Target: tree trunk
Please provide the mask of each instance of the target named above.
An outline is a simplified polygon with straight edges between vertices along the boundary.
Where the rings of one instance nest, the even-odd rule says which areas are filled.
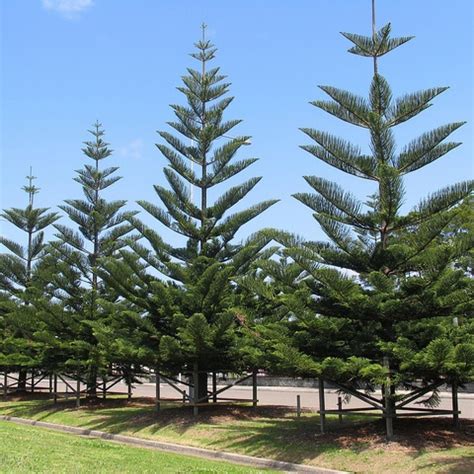
[[[195,364],[190,382],[193,384],[193,399],[194,403],[209,403],[209,397],[207,391],[207,384],[208,372],[199,372],[197,364]],[[197,386],[197,391],[195,390]],[[196,401],[199,400],[199,402]]]
[[[386,432],[386,436],[388,441],[392,440],[394,435],[393,428],[393,422],[396,416],[395,401],[395,387],[392,380],[391,373],[391,369],[390,360],[388,356],[384,356],[383,361],[384,367],[388,370],[388,374],[384,386],[384,406],[385,410]]]
[[[27,369],[20,369],[18,375],[18,380],[17,391],[20,392],[26,392],[26,385],[27,373]]]
[[[87,398],[97,398],[97,379],[98,377],[97,372],[97,368],[95,367],[91,367],[87,376]]]
[[[205,398],[199,403],[207,403],[209,402],[208,393],[208,373],[206,372],[201,372],[203,373],[199,373],[198,377],[199,381],[198,388],[198,399]]]

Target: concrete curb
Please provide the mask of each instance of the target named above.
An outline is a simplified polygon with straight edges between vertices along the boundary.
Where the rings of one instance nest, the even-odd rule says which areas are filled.
[[[118,435],[105,432],[39,421],[8,416],[4,415],[0,415],[0,420],[11,422],[18,424],[36,426],[46,428],[53,430],[77,435],[103,439],[144,448],[149,448],[186,455],[193,456],[215,460],[224,460],[239,464],[248,465],[253,467],[270,468],[288,472],[327,474],[348,474],[344,471],[340,471],[268,459],[226,452],[209,450],[209,449],[195,447],[145,439],[122,435]]]

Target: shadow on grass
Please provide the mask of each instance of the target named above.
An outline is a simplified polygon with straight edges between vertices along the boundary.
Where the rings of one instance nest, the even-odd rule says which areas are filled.
[[[464,457],[443,457],[435,458],[433,461],[419,464],[418,470],[421,472],[432,472],[432,469],[436,469],[439,474],[472,474],[474,471],[474,455],[468,455]]]
[[[74,407],[74,400],[62,400],[56,405],[43,399],[32,400],[29,396],[27,401],[19,400],[0,406],[0,413],[21,417],[67,424],[114,433],[122,433],[204,447],[299,463],[315,460],[322,454],[330,456],[355,455],[369,451],[403,451],[414,459],[429,451],[439,451],[461,446],[472,446],[474,438],[474,420],[462,420],[460,430],[453,432],[450,419],[397,419],[394,427],[396,435],[394,442],[388,444],[385,439],[385,428],[383,420],[369,421],[365,416],[349,417],[340,425],[336,417],[328,417],[328,432],[322,436],[319,432],[319,418],[316,414],[307,412],[298,418],[288,407],[261,406],[254,410],[251,406],[211,405],[200,408],[199,416],[193,416],[191,408],[174,404],[163,404],[163,409],[156,414],[152,399],[136,398],[129,402],[125,399],[117,397],[85,404],[78,411]],[[460,472],[463,465],[469,463],[464,458],[452,457],[451,470],[442,472]]]
[[[216,449],[238,451],[257,456],[262,456],[295,462],[309,462],[323,454],[331,456],[350,456],[368,452],[373,453],[401,452],[415,459],[422,453],[446,451],[462,446],[473,446],[474,421],[463,420],[460,431],[453,432],[450,419],[429,420],[425,419],[410,420],[406,419],[398,420],[395,426],[396,436],[393,442],[387,443],[385,436],[385,426],[383,420],[367,421],[341,425],[334,421],[329,424],[327,433],[323,435],[318,433],[317,417],[313,417],[302,423],[297,420],[263,420],[258,427],[244,430],[241,425],[220,426],[215,429],[224,430],[225,434],[209,444]],[[474,471],[471,464],[469,473]]]

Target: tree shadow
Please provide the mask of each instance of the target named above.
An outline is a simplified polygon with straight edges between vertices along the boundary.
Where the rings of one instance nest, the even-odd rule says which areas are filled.
[[[435,468],[437,473],[444,474],[472,474],[474,471],[474,455],[469,455],[462,457],[440,457],[425,463],[419,464],[418,468],[421,473],[425,471],[430,472]]]
[[[464,446],[472,446],[474,439],[474,420],[461,420],[460,430],[453,431],[451,418],[403,418],[395,420],[394,429],[396,434],[392,443],[386,443],[384,420],[372,420],[364,416],[344,417],[343,424],[339,423],[336,416],[327,418],[327,432],[320,435],[319,416],[310,412],[303,413],[301,417],[296,417],[295,412],[287,407],[263,406],[258,407],[214,404],[200,408],[199,415],[193,416],[192,407],[163,402],[161,411],[157,413],[152,399],[134,398],[129,402],[123,397],[91,402],[76,410],[74,400],[60,400],[58,404],[39,399],[33,401],[12,403],[2,409],[2,413],[14,416],[66,423],[69,418],[75,426],[112,433],[121,433],[205,447],[217,450],[238,452],[250,455],[297,463],[317,462],[318,456],[346,453],[357,455],[373,450],[392,451],[402,451],[415,460],[427,451],[440,456],[443,450]],[[468,465],[473,473],[471,458],[467,460],[460,457],[443,458],[443,466],[446,458],[450,469],[442,472],[462,472],[463,466]],[[428,470],[432,458],[425,462]],[[65,413],[63,417],[54,416],[61,412]]]
[[[460,430],[453,431],[450,419],[436,419],[397,420],[395,427],[396,435],[394,440],[388,444],[385,434],[385,426],[383,420],[350,423],[341,426],[334,420],[328,424],[328,433],[319,435],[317,417],[312,417],[302,423],[296,419],[278,420],[266,419],[250,430],[246,429],[244,433],[241,426],[235,425],[219,426],[215,429],[226,431],[209,445],[216,449],[243,452],[247,454],[300,463],[310,462],[322,454],[335,454],[344,452],[356,455],[374,450],[402,452],[414,459],[426,452],[434,452],[441,453],[452,448],[467,446],[473,446],[474,420],[462,420]],[[467,462],[453,456],[452,463],[459,461],[460,466]],[[470,463],[470,472],[474,472]]]

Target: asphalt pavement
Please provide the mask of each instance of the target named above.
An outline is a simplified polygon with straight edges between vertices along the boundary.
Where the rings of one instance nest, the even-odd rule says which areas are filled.
[[[319,410],[319,391],[315,388],[291,387],[265,387],[258,387],[258,404],[261,405],[293,407],[296,411],[297,396],[300,395],[301,408],[315,411]],[[474,419],[474,394],[461,392],[458,396],[459,408],[461,412],[460,418]],[[252,395],[252,386],[233,386],[219,395],[224,398],[248,399],[251,403]],[[134,384],[132,391],[132,396],[139,397],[155,397],[155,383],[150,383]],[[325,389],[326,409],[337,409],[339,393],[334,389]],[[182,398],[182,394],[165,383],[161,383],[160,388],[162,398]],[[452,409],[452,400],[450,392],[440,392],[440,400],[439,409]],[[360,408],[369,406],[364,402],[352,396],[342,408]],[[113,387],[113,392],[127,393],[127,386],[123,383],[119,383]],[[58,381],[58,391],[64,391],[66,386]],[[424,405],[412,403],[408,407],[424,407]],[[178,386],[182,391],[186,386],[178,384]],[[48,384],[45,380],[40,385],[44,387]],[[223,385],[218,385],[218,388],[223,388]],[[422,399],[427,398],[425,395]]]

